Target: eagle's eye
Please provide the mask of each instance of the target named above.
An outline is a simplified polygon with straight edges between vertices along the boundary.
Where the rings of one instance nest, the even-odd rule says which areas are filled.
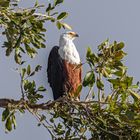
[[[71,33],[70,31],[69,35],[73,35],[72,31]]]
[[[70,32],[69,35],[73,37],[77,34],[74,32]]]

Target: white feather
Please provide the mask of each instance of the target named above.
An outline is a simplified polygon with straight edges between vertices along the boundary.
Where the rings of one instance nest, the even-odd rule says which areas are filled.
[[[68,34],[63,34],[60,36],[59,47],[60,47],[58,51],[59,54],[61,58],[68,61],[68,63],[75,64],[80,64],[80,59],[79,54],[73,42],[73,39],[72,38],[68,38],[70,37],[66,35]]]

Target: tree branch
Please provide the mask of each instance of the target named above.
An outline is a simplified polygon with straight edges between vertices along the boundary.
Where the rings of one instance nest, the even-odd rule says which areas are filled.
[[[26,107],[27,105],[30,109],[43,110],[48,110],[52,108],[56,102],[61,102],[65,99],[63,98],[64,97],[60,98],[57,100],[53,101],[49,101],[45,103],[37,104],[33,104],[26,100],[20,99],[22,100],[17,100],[4,98],[2,99],[1,97],[0,102],[0,108],[5,108],[10,107],[16,109],[27,109]]]
[[[45,103],[37,104],[33,104],[26,100],[20,99],[22,100],[16,100],[12,99],[2,98],[0,100],[0,108],[5,108],[10,107],[16,109],[26,109],[24,110],[28,109],[26,107],[27,105],[30,109],[41,110],[50,110],[55,104],[60,102],[62,103],[67,101],[68,103],[68,101],[72,104],[80,105],[81,104],[86,104],[84,105],[88,104],[99,103],[99,101],[78,101],[70,99],[69,99],[66,97],[62,97],[54,101],[49,101]],[[100,104],[110,104],[107,102],[101,102],[100,100]],[[121,105],[121,103],[117,102],[115,102],[119,105]]]

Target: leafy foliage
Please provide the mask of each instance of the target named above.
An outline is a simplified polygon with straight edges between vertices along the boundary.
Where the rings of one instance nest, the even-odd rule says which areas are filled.
[[[39,65],[36,66],[35,70],[32,71],[31,68],[30,64],[29,66],[28,64],[27,68],[22,68],[20,73],[21,79],[21,85],[22,97],[24,100],[26,96],[27,98],[31,103],[35,103],[41,98],[43,98],[43,95],[39,93],[42,92],[46,91],[46,89],[42,86],[41,86],[37,88],[36,89],[36,84],[34,80],[33,81],[29,81],[28,79],[33,76],[35,75],[35,73],[39,71],[40,69],[41,71],[41,66]]]
[[[2,121],[5,121],[5,125],[6,131],[11,131],[12,129],[13,126],[15,130],[16,127],[16,123],[15,114],[14,115],[15,111],[15,110],[10,112],[10,111],[7,107],[3,112],[2,117]]]
[[[55,23],[58,29],[65,28],[72,29],[69,25],[62,21],[68,16],[68,12],[57,12],[56,7],[63,3],[63,0],[55,0],[46,7],[46,14],[36,13],[39,9],[45,6],[39,5],[37,1],[32,8],[23,9],[19,9],[17,1],[4,0],[0,2],[0,24],[3,31],[2,35],[4,35],[6,39],[3,46],[6,50],[6,57],[14,53],[14,60],[20,66],[17,70],[20,76],[21,99],[18,105],[12,104],[8,104],[8,107],[2,112],[2,120],[5,124],[6,131],[10,131],[14,128],[16,128],[16,122],[15,113],[18,111],[24,114],[26,109],[34,116],[35,116],[39,123],[38,126],[43,125],[51,135],[52,139],[65,140],[71,139],[72,140],[87,140],[85,139],[94,140],[92,139],[101,140],[110,140],[114,139],[119,140],[140,140],[140,105],[139,82],[135,84],[133,81],[133,77],[128,75],[127,68],[123,63],[123,59],[126,54],[123,50],[124,46],[125,46],[123,42],[119,42],[114,41],[111,45],[107,39],[99,45],[97,54],[93,52],[90,48],[87,49],[86,62],[89,66],[89,69],[84,77],[82,85],[79,86],[75,94],[78,95],[84,87],[89,88],[89,92],[84,101],[78,101],[74,99],[66,96],[55,101],[40,104],[46,106],[47,113],[43,112],[41,113],[37,110],[31,109],[29,105],[37,105],[37,103],[41,101],[46,90],[43,85],[37,86],[35,81],[33,80],[33,76],[43,68],[39,64],[34,68],[24,62],[23,56],[26,54],[31,58],[33,58],[37,55],[38,49],[42,49],[46,47],[45,41],[45,32],[47,31],[44,27],[44,23],[50,21],[50,23]],[[110,92],[105,90],[108,84],[110,87]]]
[[[37,53],[37,49],[45,48],[47,46],[43,43],[46,41],[45,38],[45,32],[47,31],[44,27],[44,23],[47,21],[56,22],[57,26],[59,29],[62,27],[65,28],[71,28],[70,26],[65,23],[64,23],[60,21],[67,17],[68,13],[64,12],[60,13],[59,16],[58,14],[58,12],[53,13],[51,14],[57,5],[63,2],[64,1],[55,1],[55,2],[52,7],[51,2],[49,5],[47,9],[46,8],[46,13],[45,15],[38,13],[36,13],[37,10],[43,7],[42,5],[38,5],[38,3],[37,3],[31,8],[14,10],[9,7],[10,3],[8,0],[7,1],[8,4],[5,9],[5,2],[1,2],[0,23],[4,28],[3,35],[5,35],[7,40],[6,42],[5,40],[3,47],[6,48],[6,56],[9,56],[14,50],[14,55],[15,61],[16,63],[21,64],[23,63],[22,58],[22,54],[26,54],[30,56],[32,58],[34,58]],[[58,15],[58,16],[54,17],[55,15]],[[59,28],[58,26],[58,22],[59,24]]]

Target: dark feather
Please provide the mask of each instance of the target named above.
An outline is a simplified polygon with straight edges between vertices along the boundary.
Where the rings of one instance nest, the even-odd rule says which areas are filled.
[[[64,84],[66,80],[66,76],[64,67],[62,58],[60,56],[58,53],[59,46],[58,48],[58,46],[54,46],[56,47],[53,47],[50,53],[48,60],[48,69],[47,67],[48,82],[49,82],[53,92],[54,100],[55,100],[60,97],[64,95],[66,91],[65,86],[64,88]]]

